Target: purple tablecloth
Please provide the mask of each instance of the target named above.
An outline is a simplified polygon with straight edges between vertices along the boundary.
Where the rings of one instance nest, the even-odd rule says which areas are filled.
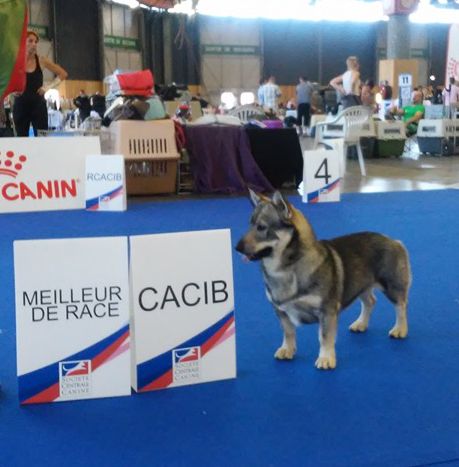
[[[196,191],[200,193],[231,193],[246,192],[248,187],[261,192],[272,192],[273,188],[255,161],[251,153],[248,137],[243,127],[215,125],[203,125],[201,126],[189,126],[185,127],[186,137],[186,145],[190,155],[190,160]]]

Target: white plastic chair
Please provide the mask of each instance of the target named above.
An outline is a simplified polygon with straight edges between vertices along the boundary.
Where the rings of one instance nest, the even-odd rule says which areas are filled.
[[[252,117],[257,116],[263,116],[264,114],[263,110],[253,105],[244,105],[235,108],[231,110],[228,114],[232,116],[238,117],[242,123],[247,123]]]
[[[371,114],[371,110],[364,106],[353,106],[344,110],[333,119],[328,121],[320,122],[316,125],[316,129],[314,147],[315,149],[320,143],[325,144],[329,138],[343,138],[344,142],[341,167],[343,176],[346,170],[347,150],[348,147],[356,146],[361,174],[362,176],[366,176],[365,165],[360,140],[361,137],[370,137],[375,135],[374,124]]]

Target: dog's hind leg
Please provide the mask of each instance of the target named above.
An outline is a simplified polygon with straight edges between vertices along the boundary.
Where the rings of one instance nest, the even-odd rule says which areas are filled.
[[[389,332],[389,336],[393,338],[404,338],[408,335],[407,312],[407,302],[402,302],[395,305],[396,313],[396,321],[395,325]]]
[[[360,295],[361,305],[361,311],[359,317],[350,325],[349,329],[354,332],[365,332],[368,327],[370,317],[373,309],[376,302],[376,298],[373,292],[373,288],[368,289]]]
[[[320,350],[319,355],[314,365],[319,369],[334,369],[336,366],[336,356],[335,347],[337,328],[337,312],[325,313],[320,319],[319,326],[319,334]]]
[[[277,349],[274,355],[275,358],[281,360],[292,360],[296,352],[296,329],[294,325],[291,321],[286,313],[275,310],[280,320],[282,328],[284,333],[282,346]]]
[[[391,275],[386,275],[385,281],[381,282],[383,286],[383,291],[389,300],[394,304],[396,312],[396,321],[394,326],[389,332],[389,336],[393,338],[405,338],[408,333],[407,310],[408,298],[408,294],[411,283],[411,274],[409,261],[407,251],[401,243],[397,242],[396,248],[398,249]]]
[[[390,284],[383,291],[390,301],[394,304],[396,312],[396,321],[394,327],[389,332],[389,336],[393,338],[405,338],[408,333],[407,310],[408,296],[408,287],[398,285]]]

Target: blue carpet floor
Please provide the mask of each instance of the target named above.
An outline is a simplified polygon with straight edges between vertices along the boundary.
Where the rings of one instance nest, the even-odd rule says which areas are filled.
[[[127,213],[91,213],[78,211],[0,215],[0,384],[0,466],[81,466],[85,465],[110,466],[374,466],[459,465],[459,283],[457,269],[459,262],[459,190],[346,195],[340,204],[302,205],[298,197],[291,197],[292,202],[306,213],[321,239],[361,230],[379,231],[404,241],[411,255],[413,278],[409,307],[410,335],[405,341],[390,340],[386,334],[395,320],[392,305],[380,294],[368,333],[353,336],[346,328],[358,315],[359,307],[356,303],[340,317],[337,347],[338,369],[324,373],[313,368],[318,349],[317,325],[305,326],[298,331],[298,356],[293,362],[277,362],[272,355],[282,339],[279,324],[265,296],[258,264],[245,264],[234,254],[234,268],[238,379],[172,389],[127,397],[18,407],[16,375],[12,241],[22,239],[125,235],[220,228],[231,228],[233,245],[246,229],[251,208],[246,198],[211,199],[173,202],[132,202]]]

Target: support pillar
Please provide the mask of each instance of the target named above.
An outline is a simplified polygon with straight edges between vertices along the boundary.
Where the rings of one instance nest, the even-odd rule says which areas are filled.
[[[410,24],[408,15],[401,14],[403,15],[390,15],[387,30],[387,59],[410,59]]]

